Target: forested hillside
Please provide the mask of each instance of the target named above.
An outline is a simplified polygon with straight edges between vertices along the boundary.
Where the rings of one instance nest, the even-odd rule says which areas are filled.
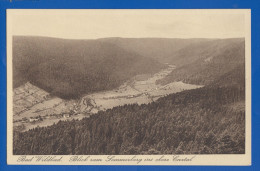
[[[177,65],[177,69],[172,72],[169,76],[158,82],[164,84],[176,81],[183,81],[187,83],[206,85],[216,78],[233,69],[244,60],[244,39],[240,38],[234,39],[174,39],[152,38],[106,38],[94,40],[71,40],[41,37],[32,37],[14,36],[13,41],[13,81],[14,87],[18,87],[28,81],[37,86],[49,92],[53,95],[68,99],[77,98],[84,94],[104,90],[108,90],[117,87],[125,81],[138,74],[151,73],[157,72],[164,67],[165,62]]]
[[[244,39],[230,39],[234,41],[227,45],[225,43],[225,48],[220,49],[215,49],[215,53],[210,54],[206,54],[206,52],[214,51],[214,48],[211,50],[204,49],[204,53],[200,53],[201,57],[193,62],[182,66],[172,71],[168,76],[163,79],[158,81],[158,83],[165,84],[175,81],[182,81],[186,83],[202,85],[208,85],[223,75],[228,73],[238,67],[245,64],[245,44]]]
[[[164,67],[164,65],[154,60],[142,56],[134,52],[130,52],[110,43],[97,40],[71,40],[41,37],[31,37],[13,36],[13,80],[14,87],[18,87],[28,81],[37,86],[53,94],[66,99],[77,98],[82,95],[92,92],[104,90],[113,89],[132,77],[138,74],[149,73],[153,73],[157,72]]]
[[[231,154],[229,153],[241,154],[245,153],[245,89],[244,84],[245,80],[244,65],[240,65],[229,72],[221,76],[221,78],[214,80],[212,84],[199,89],[189,90],[169,95],[147,105],[137,105],[137,104],[121,106],[97,114],[83,120],[61,121],[53,126],[38,128],[22,133],[18,132],[14,132],[14,155],[31,154],[110,154]]]

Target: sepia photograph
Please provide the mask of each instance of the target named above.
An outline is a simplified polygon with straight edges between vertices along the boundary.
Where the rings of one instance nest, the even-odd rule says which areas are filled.
[[[8,162],[12,164],[30,164],[133,165],[230,165],[250,165],[251,159],[251,51],[250,10],[106,10],[33,10],[13,9],[7,11],[7,120]]]

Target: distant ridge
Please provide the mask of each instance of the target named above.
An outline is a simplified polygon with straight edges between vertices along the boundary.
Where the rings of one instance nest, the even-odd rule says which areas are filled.
[[[177,38],[121,38],[115,37],[113,38],[105,38],[97,39],[102,41],[111,43],[116,45],[126,50],[135,52],[139,54],[148,58],[152,58],[157,60],[163,63],[169,63],[181,66],[182,65],[194,62],[196,60],[206,53],[208,53],[208,55],[216,53],[215,48],[220,50],[237,42],[244,41],[244,38],[236,38],[218,39],[196,38],[187,39]]]

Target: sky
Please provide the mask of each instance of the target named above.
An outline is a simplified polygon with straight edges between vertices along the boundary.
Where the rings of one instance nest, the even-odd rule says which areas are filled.
[[[73,39],[94,39],[108,37],[124,37],[131,38],[150,37],[173,38],[222,38],[245,37],[245,10],[16,10],[12,9],[7,11],[8,22],[11,22],[12,35],[26,35],[55,37]]]

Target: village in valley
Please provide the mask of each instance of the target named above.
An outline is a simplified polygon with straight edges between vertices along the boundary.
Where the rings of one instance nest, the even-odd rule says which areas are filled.
[[[61,99],[57,97],[53,97],[47,92],[35,86],[28,82],[20,87],[14,89],[13,95],[13,110],[14,114],[13,117],[14,127],[21,131],[27,130],[28,128],[32,128],[38,126],[47,126],[53,123],[52,121],[63,120],[69,118],[73,115],[79,115],[78,110],[79,110],[76,101],[68,101]],[[84,115],[84,117],[89,117],[89,113],[87,111]]]

